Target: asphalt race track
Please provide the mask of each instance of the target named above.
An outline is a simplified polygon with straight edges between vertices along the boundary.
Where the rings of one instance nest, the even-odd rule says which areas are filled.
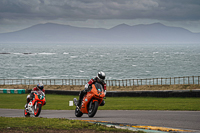
[[[196,130],[200,131],[200,111],[150,111],[130,110],[98,110],[96,114],[93,118],[89,118],[88,115],[84,114],[83,116],[79,118],[75,117],[74,112],[74,110],[42,110],[40,116],[38,117],[51,118],[65,118],[69,119],[86,120],[106,121],[116,123],[128,124],[137,125],[153,126],[166,127],[181,129],[192,130]],[[0,109],[0,116],[7,117],[24,117],[22,109]]]

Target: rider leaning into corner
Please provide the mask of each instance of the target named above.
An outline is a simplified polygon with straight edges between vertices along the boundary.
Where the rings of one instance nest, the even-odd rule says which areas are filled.
[[[85,86],[85,89],[81,91],[79,95],[79,99],[77,105],[78,107],[80,105],[84,95],[86,94],[89,89],[92,85],[93,84],[96,82],[100,83],[102,86],[103,86],[105,95],[106,95],[106,84],[104,80],[105,80],[105,76],[106,76],[104,72],[101,71],[100,73],[99,71],[96,77],[91,79]],[[102,107],[105,103],[104,99],[101,104]]]
[[[40,82],[37,86],[32,89],[32,91],[37,91],[39,90],[43,91],[44,95],[45,94],[44,85],[41,83]],[[31,92],[27,97],[27,102],[25,106],[27,109],[28,103],[31,102],[29,101],[33,99],[33,93]],[[44,106],[46,104],[45,102]]]

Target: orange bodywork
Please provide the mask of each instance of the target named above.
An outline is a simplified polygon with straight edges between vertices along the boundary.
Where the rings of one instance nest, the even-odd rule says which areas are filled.
[[[103,99],[105,96],[104,90],[102,88],[102,91],[97,90],[97,89],[94,84],[92,84],[92,88],[90,92],[89,90],[83,99],[82,104],[80,111],[83,113],[88,113],[88,105],[91,100],[93,101],[91,102],[98,101],[99,105],[100,105],[103,100]]]

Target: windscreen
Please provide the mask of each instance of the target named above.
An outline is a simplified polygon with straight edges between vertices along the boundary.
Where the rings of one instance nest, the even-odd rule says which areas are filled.
[[[102,92],[103,88],[103,86],[99,83],[95,83],[95,86],[98,91]]]
[[[44,91],[39,90],[38,91],[34,91],[35,94],[45,96],[43,92]]]

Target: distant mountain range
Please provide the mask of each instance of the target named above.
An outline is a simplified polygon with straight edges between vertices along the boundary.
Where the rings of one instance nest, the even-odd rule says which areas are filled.
[[[124,24],[119,25],[114,27],[110,29],[96,28],[86,28],[76,27],[51,23],[44,24],[38,24],[28,28],[14,32],[6,33],[0,33],[0,42],[10,42],[18,43],[31,42],[67,42],[65,43],[74,42],[83,43],[87,42],[118,43],[200,43],[200,33],[193,33],[183,28],[165,26],[165,25],[158,23],[151,24],[145,25],[141,24],[139,25],[131,26]]]

